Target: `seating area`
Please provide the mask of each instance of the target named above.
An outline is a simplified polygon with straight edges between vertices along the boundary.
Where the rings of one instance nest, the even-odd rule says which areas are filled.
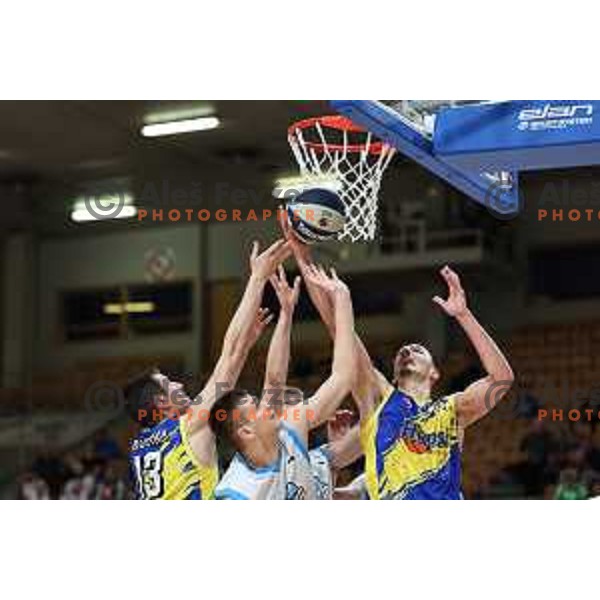
[[[41,409],[57,411],[68,410],[81,410],[87,408],[85,401],[86,393],[101,382],[107,382],[114,385],[115,389],[127,382],[129,378],[152,365],[158,364],[181,371],[183,362],[182,356],[146,356],[102,358],[91,361],[82,361],[59,373],[48,373],[36,376],[30,388],[21,390],[3,390],[0,399],[4,414],[8,414],[8,409],[14,413],[22,413]]]
[[[542,395],[551,387],[569,386],[568,391],[573,395],[576,391],[589,392],[599,385],[595,378],[600,366],[600,320],[573,324],[553,325],[525,328],[513,335],[509,349],[511,359],[519,373],[520,386],[535,395]]]
[[[529,468],[531,459],[526,452],[528,435],[544,435],[547,440],[547,460],[554,464],[532,465],[545,472],[540,475],[544,488],[541,493],[547,497],[552,496],[564,469],[575,468],[581,478],[595,479],[596,468],[592,459],[600,445],[600,427],[596,427],[598,406],[594,409],[594,417],[590,422],[582,416],[578,421],[569,419],[568,412],[574,409],[580,411],[594,406],[594,400],[600,400],[600,387],[595,377],[600,370],[600,321],[530,326],[514,332],[506,344],[506,350],[517,378],[511,395],[492,413],[466,431],[463,481],[466,497],[492,493],[508,479],[505,474],[526,471],[525,481],[520,481],[521,493],[527,495],[528,480],[537,475]],[[531,420],[539,421],[538,412],[541,408],[549,411],[537,426]],[[552,419],[553,409],[562,409],[562,419]],[[579,452],[580,457],[573,458]]]

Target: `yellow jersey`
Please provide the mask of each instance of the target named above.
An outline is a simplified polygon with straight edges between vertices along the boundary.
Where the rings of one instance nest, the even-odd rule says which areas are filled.
[[[399,389],[393,389],[390,385],[390,390],[383,400],[361,425],[361,441],[365,456],[365,471],[366,485],[370,499],[461,499],[461,460],[455,396],[432,400],[428,398],[422,403],[417,403],[410,395]]]
[[[199,464],[190,445],[185,424],[182,420],[166,419],[153,427],[143,430],[140,435],[131,442],[129,460],[135,498],[140,499],[170,499],[189,500],[212,499],[218,480],[218,469],[216,465],[211,467]]]

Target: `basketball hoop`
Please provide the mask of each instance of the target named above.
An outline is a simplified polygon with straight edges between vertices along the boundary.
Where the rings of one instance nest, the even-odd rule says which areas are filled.
[[[300,168],[302,176],[309,180],[337,180],[340,184],[339,192],[346,208],[347,224],[337,238],[341,241],[372,241],[376,235],[377,223],[378,195],[383,173],[395,152],[394,148],[382,142],[374,140],[372,134],[358,126],[344,116],[324,116],[297,121],[288,128],[288,140]]]

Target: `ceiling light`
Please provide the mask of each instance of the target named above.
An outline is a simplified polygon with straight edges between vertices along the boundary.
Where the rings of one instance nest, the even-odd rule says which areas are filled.
[[[128,193],[123,193],[119,194],[106,194],[95,196],[91,195],[85,198],[79,198],[74,201],[72,211],[70,215],[71,220],[78,223],[95,221],[131,218],[137,216],[137,207],[133,205],[133,197]]]
[[[128,302],[126,303],[108,303],[103,306],[103,313],[109,315],[120,315],[124,313],[132,314],[149,313],[154,312],[155,308],[155,303],[151,302]]]
[[[220,122],[219,118],[214,116],[202,117],[158,123],[147,124],[142,127],[141,134],[145,137],[153,137],[170,135],[215,129],[219,126]]]

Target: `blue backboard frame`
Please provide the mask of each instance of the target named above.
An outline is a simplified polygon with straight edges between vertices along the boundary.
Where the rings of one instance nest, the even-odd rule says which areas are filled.
[[[600,164],[600,124],[594,117],[600,109],[600,102],[587,100],[540,100],[485,103],[442,108],[436,115],[433,133],[430,137],[396,110],[379,101],[351,100],[347,101],[332,101],[332,105],[337,111],[368,130],[487,208],[499,218],[511,218],[520,211],[519,175],[521,171]]]

